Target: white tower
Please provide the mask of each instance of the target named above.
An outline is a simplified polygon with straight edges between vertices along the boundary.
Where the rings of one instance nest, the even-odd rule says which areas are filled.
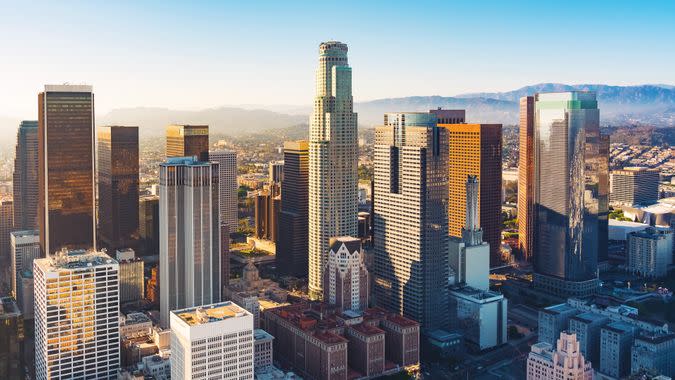
[[[357,186],[358,182],[357,165],[358,157],[357,116],[353,111],[353,104],[351,82],[351,69],[348,65],[347,53],[348,49],[345,43],[330,41],[320,44],[319,66],[316,75],[316,93],[313,112],[310,121],[309,166],[309,289],[311,298],[321,298],[323,293],[322,288],[323,270],[326,264],[326,258],[330,238],[336,236],[357,236],[358,200]]]

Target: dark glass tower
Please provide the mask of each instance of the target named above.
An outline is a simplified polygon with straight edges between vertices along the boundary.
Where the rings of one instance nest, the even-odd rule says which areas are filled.
[[[89,249],[96,246],[96,229],[94,195],[94,143],[95,139],[94,120],[94,97],[91,86],[83,85],[46,85],[44,91],[38,95],[39,194],[38,215],[41,247],[43,254],[50,255],[64,247]]]
[[[14,166],[13,180],[14,228],[22,230],[36,229],[38,225],[38,220],[37,216],[39,192],[38,179],[38,121],[22,121],[17,132],[17,139]]]
[[[209,129],[208,125],[169,125],[166,130],[166,158],[178,157],[197,156],[198,161],[209,162]]]
[[[139,220],[139,158],[138,127],[110,126],[98,127],[98,159],[99,229],[100,245],[106,247],[110,253],[121,248],[137,248]]]
[[[597,265],[600,240],[600,230],[599,215],[602,195],[602,170],[606,170],[606,158],[601,157],[600,150],[599,114],[595,93],[591,92],[540,93],[535,96],[534,159],[534,224],[535,228],[534,243],[534,283],[537,288],[560,297],[583,297],[592,295],[597,289],[598,283]]]
[[[284,179],[281,185],[281,209],[279,216],[277,251],[277,269],[280,275],[285,275],[297,277],[306,277],[308,273],[308,187],[309,165],[309,146],[306,140],[284,142]]]

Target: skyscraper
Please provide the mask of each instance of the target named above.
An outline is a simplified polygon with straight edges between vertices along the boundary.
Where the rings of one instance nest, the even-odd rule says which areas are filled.
[[[610,136],[601,134],[599,144],[598,173],[598,229],[599,233],[598,262],[608,261],[609,231],[609,206],[610,184],[610,174],[609,170],[610,164]]]
[[[46,85],[44,91],[38,95],[39,191],[38,213],[42,255],[50,255],[64,247],[90,249],[96,247],[96,237],[94,167],[95,134],[94,125],[94,97],[91,86],[83,85]]]
[[[121,248],[137,248],[139,229],[139,156],[138,127],[106,126],[98,128],[98,167],[99,221],[100,245],[107,247],[110,253]]]
[[[35,313],[35,367],[37,379],[93,378],[102,379],[116,379],[120,363],[119,306],[119,294],[118,263],[102,252],[64,251],[52,254],[49,258],[34,259]]]
[[[616,205],[625,206],[650,205],[656,203],[659,198],[659,185],[660,175],[658,169],[652,169],[644,167],[625,167],[620,170],[615,170],[611,172],[611,202]]]
[[[38,180],[38,172],[39,162],[38,153],[38,121],[22,121],[17,132],[17,140],[15,154],[13,180],[14,222],[15,228],[23,230],[38,228],[38,219],[37,215],[39,191]]]
[[[534,226],[532,221],[533,215],[533,186],[534,182],[533,173],[533,147],[534,125],[534,96],[527,96],[520,99],[519,142],[518,190],[518,197],[517,201],[518,209],[518,234],[519,248],[521,252],[522,258],[528,261],[532,261],[533,237],[533,232]]]
[[[279,216],[278,239],[276,254],[277,258],[277,268],[280,275],[286,275],[298,277],[305,277],[308,273],[308,187],[309,165],[309,146],[307,140],[289,141],[284,143],[284,179],[281,185],[282,198]]]
[[[309,291],[312,298],[322,298],[322,276],[328,250],[329,238],[336,236],[357,236],[358,196],[357,192],[358,176],[357,171],[358,153],[357,116],[353,111],[352,84],[352,75],[347,56],[348,48],[346,44],[335,41],[320,43],[319,54],[319,66],[316,73],[316,93],[313,112],[310,121],[309,159]]]
[[[24,321],[20,309],[11,297],[1,297],[0,302],[0,340],[0,379],[24,379],[24,362],[23,343],[25,336]]]
[[[139,198],[139,236],[143,243],[143,255],[157,255],[159,251],[159,197],[155,195],[150,195]]]
[[[198,161],[209,162],[209,129],[208,125],[169,125],[166,129],[166,158],[177,157],[182,157],[197,156]]]
[[[501,226],[502,152],[502,124],[438,124],[448,131],[447,135],[449,139],[449,197],[448,201],[449,235],[456,237],[462,237],[461,232],[465,222],[466,180],[469,175],[476,176],[479,182],[479,192],[478,205],[479,225],[483,231],[483,238],[490,246],[490,265],[494,266],[500,263]]]
[[[10,198],[6,200],[0,200],[0,271],[8,267],[11,260],[10,233],[14,230],[13,215],[14,214],[13,207],[13,202]]]
[[[448,174],[448,133],[446,129],[437,127],[435,115],[428,113],[385,114],[384,126],[376,127],[374,157],[375,204],[374,209],[374,257],[375,294],[378,305],[418,321],[424,329],[431,330],[447,327],[448,240],[447,178]]]
[[[220,198],[220,214],[221,222],[228,227],[230,232],[235,232],[238,226],[238,203],[237,164],[237,156],[235,151],[229,150],[220,150],[210,152],[210,161],[219,162]]]
[[[259,239],[270,240],[268,241],[276,242],[278,235],[278,217],[281,204],[280,188],[278,183],[273,183],[258,191],[254,198],[254,211],[255,225],[254,236]]]
[[[160,164],[160,254],[160,322],[162,327],[168,327],[170,310],[209,304],[220,301],[221,293],[221,265],[219,201],[219,165],[214,162],[199,162],[192,157],[168,158],[166,163]]]
[[[599,114],[595,93],[583,91],[535,94],[534,156],[534,244],[536,255],[534,259],[534,285],[542,290],[561,297],[582,297],[591,295],[596,291],[598,284],[597,270],[599,239],[599,183],[602,164],[599,153]]]
[[[19,289],[21,285],[20,276],[21,272],[26,271],[32,271],[33,267],[33,259],[40,258],[39,233],[37,230],[27,230],[11,232],[10,236],[11,256],[12,293],[21,307],[20,293]]]

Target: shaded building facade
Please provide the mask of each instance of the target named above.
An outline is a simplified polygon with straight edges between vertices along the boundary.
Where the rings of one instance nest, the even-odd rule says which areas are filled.
[[[221,223],[227,226],[231,232],[235,232],[238,226],[238,194],[237,171],[237,153],[232,150],[218,150],[209,152],[209,161],[218,162],[219,166],[220,196],[220,213]]]
[[[324,274],[324,296],[326,302],[332,305],[336,305],[342,310],[362,311],[368,307],[369,291],[369,277],[364,261],[360,239],[352,237],[339,237],[331,239],[327,263]]]
[[[533,148],[534,126],[534,96],[528,96],[520,98],[519,133],[519,155],[518,178],[518,238],[519,248],[522,259],[528,261],[532,261],[533,239],[533,187],[534,181],[533,174]]]
[[[112,252],[118,249],[131,247],[137,249],[139,233],[139,150],[138,127],[112,126],[98,127],[98,159],[97,163],[98,173],[99,230],[100,244]]]
[[[308,188],[309,166],[309,143],[305,140],[289,141],[284,143],[284,179],[281,185],[281,191],[283,195],[281,201],[281,208],[279,215],[278,239],[276,252],[277,256],[277,266],[279,274],[297,277],[305,277],[308,273]]]
[[[41,236],[42,255],[49,255],[65,247],[71,249],[81,248],[90,249],[96,247],[96,235],[94,165],[95,136],[94,121],[94,96],[91,85],[46,85],[44,91],[38,95],[39,196],[38,207],[39,229]]]
[[[446,130],[449,142],[448,181],[449,194],[448,201],[448,213],[449,235],[455,237],[461,237],[462,229],[465,221],[466,179],[469,175],[476,176],[480,184],[478,204],[479,225],[483,231],[483,238],[490,246],[490,266],[497,266],[501,261],[501,230],[502,148],[502,124],[438,124]]]
[[[420,322],[422,328],[430,330],[446,328],[448,321],[447,305],[448,257],[448,176],[448,129],[437,128],[436,116],[429,113],[400,113],[396,114],[385,114],[384,125],[376,127],[374,155],[374,258],[375,294],[377,305]]]
[[[196,156],[199,161],[205,162],[209,162],[209,129],[208,125],[169,125],[166,129],[166,158]]]
[[[13,179],[14,223],[15,228],[23,230],[35,229],[38,225],[38,219],[37,215],[39,191],[38,176],[39,163],[38,150],[38,121],[22,121],[17,132],[17,140],[15,152]]]
[[[254,201],[255,237],[257,238],[276,242],[278,235],[278,222],[279,210],[281,206],[281,200],[279,184],[270,184],[264,189],[259,191],[255,196]]]
[[[598,285],[599,215],[600,201],[600,171],[605,162],[600,156],[599,112],[595,93],[583,91],[535,94],[534,161],[534,224],[534,240],[536,256],[534,260],[534,285],[541,290],[562,297],[582,297],[594,294]]]
[[[155,195],[140,197],[139,204],[139,235],[142,245],[142,255],[156,255],[159,251],[159,197]]]

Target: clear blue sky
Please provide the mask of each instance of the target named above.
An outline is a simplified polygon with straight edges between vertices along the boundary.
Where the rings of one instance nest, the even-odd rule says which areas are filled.
[[[368,2],[362,1],[252,1],[230,2],[70,1],[28,2],[0,0],[0,76],[2,80],[0,115],[36,119],[36,95],[45,83],[86,83],[94,85],[99,115],[117,107],[150,106],[190,109],[242,104],[311,105],[318,44],[323,40],[336,39],[349,44],[356,100],[415,95],[454,95],[467,92],[508,90],[540,82],[632,84],[653,83],[675,84],[675,1],[401,1]]]

